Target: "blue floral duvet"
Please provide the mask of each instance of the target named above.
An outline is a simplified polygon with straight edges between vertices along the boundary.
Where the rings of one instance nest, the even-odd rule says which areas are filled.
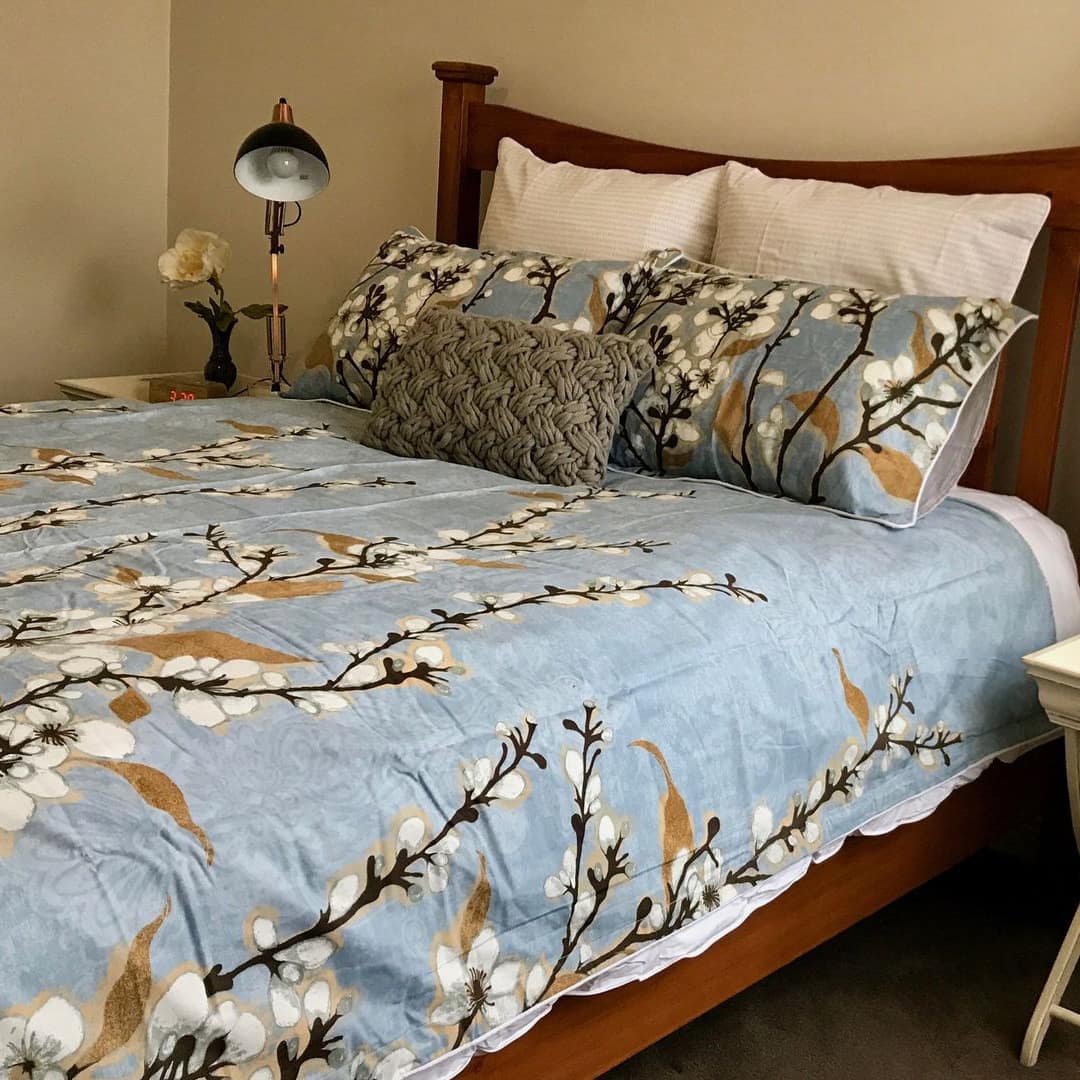
[[[1017,657],[1053,639],[1050,601],[1034,556],[1009,526],[987,511],[952,500],[903,533],[704,483],[611,473],[603,490],[535,488],[484,471],[384,455],[354,441],[360,414],[318,402],[225,401],[180,407],[41,404],[0,410],[0,1078],[399,1078],[722,906],[820,845],[979,760],[1039,734],[1046,726]]]

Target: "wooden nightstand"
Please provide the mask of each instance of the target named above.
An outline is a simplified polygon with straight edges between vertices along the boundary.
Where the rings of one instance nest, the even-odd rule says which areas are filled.
[[[1038,684],[1039,698],[1050,719],[1064,729],[1066,748],[1066,765],[1073,830],[1077,843],[1080,848],[1080,635],[1028,655],[1023,660],[1028,671]],[[1078,908],[1066,935],[1028,1026],[1021,1053],[1021,1063],[1034,1066],[1051,1019],[1058,1019],[1080,1027],[1080,1014],[1059,1005],[1080,957],[1080,908]]]
[[[70,400],[93,400],[114,399],[148,402],[148,383],[151,378],[201,379],[201,371],[187,371],[98,377],[94,378],[57,380],[55,385],[64,397]],[[239,373],[228,396],[270,396],[269,382]]]

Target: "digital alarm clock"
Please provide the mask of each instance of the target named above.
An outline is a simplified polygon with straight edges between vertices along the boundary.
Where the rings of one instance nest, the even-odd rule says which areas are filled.
[[[184,379],[166,376],[148,378],[148,389],[147,400],[152,403],[180,402],[211,399],[225,397],[228,392],[223,384],[204,381],[200,379]]]

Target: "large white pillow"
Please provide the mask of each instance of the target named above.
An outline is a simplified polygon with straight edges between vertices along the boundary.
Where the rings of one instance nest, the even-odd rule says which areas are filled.
[[[785,277],[813,281],[839,281],[892,294],[993,297],[1012,300],[1033,243],[1049,212],[1050,199],[1036,193],[956,196],[910,192],[887,186],[868,188],[846,183],[773,178],[735,161],[724,166],[718,208],[717,231],[711,259],[716,265],[769,278]]]
[[[676,247],[695,259],[707,260],[716,230],[716,210],[723,165],[689,175],[643,174],[621,169],[589,169],[566,162],[548,163],[511,138],[501,138],[493,187],[480,238],[481,248],[503,250],[531,250],[575,257],[636,260],[651,250]]]

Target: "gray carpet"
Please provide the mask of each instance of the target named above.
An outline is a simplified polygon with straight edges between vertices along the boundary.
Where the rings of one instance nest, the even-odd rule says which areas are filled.
[[[1034,833],[1014,838],[1008,850],[985,851],[727,1002],[606,1075],[605,1080],[702,1080],[861,1078],[872,1080],[992,1080],[999,1077],[1033,1080],[1080,1080],[1080,1030],[1054,1021],[1034,1070],[1020,1066],[1017,1053],[1032,1009],[1080,895],[1080,874],[1068,834],[1058,832],[1052,843]],[[1063,1003],[1080,1009],[1080,973]]]

